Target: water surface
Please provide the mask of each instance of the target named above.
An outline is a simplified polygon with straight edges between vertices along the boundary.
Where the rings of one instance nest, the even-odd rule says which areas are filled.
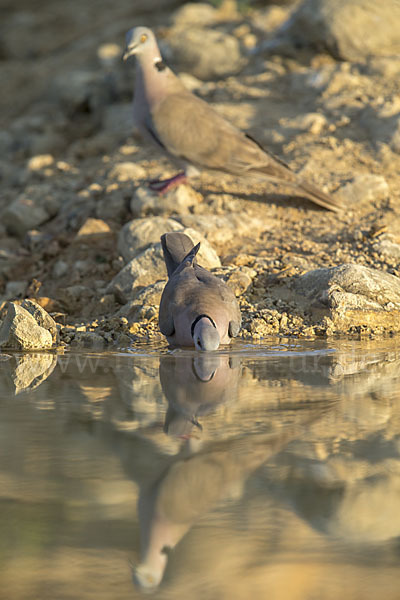
[[[5,600],[132,599],[151,589],[155,598],[194,599],[345,600],[400,599],[400,404],[399,400],[400,350],[394,341],[342,342],[278,340],[266,346],[236,345],[230,350],[208,355],[143,346],[126,353],[0,354],[0,598]]]

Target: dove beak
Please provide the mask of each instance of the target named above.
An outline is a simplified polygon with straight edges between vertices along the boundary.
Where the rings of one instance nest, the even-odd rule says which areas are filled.
[[[138,49],[138,45],[136,44],[134,44],[127,47],[123,55],[123,59],[125,62],[128,58],[137,53]]]

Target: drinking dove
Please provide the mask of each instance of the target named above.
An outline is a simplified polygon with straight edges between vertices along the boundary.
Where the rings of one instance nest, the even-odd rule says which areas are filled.
[[[127,44],[124,60],[136,54],[137,62],[133,110],[135,123],[145,138],[154,144],[179,166],[184,168],[184,171],[167,180],[151,182],[153,189],[163,192],[185,180],[186,176],[198,174],[198,167],[220,171],[242,177],[250,176],[291,187],[300,195],[329,210],[338,211],[342,208],[340,201],[300,178],[284,163],[264,149],[248,135],[238,129],[220,115],[207,103],[187,90],[179,79],[163,61],[153,31],[144,27],[137,27],[130,30],[126,37]]]
[[[228,344],[239,332],[241,321],[240,311],[235,295],[227,284],[197,264],[196,255],[200,247],[200,243],[195,246],[186,234],[179,232],[172,232],[162,235],[161,241],[169,279],[163,291],[160,304],[159,315],[159,324],[161,332],[166,336],[169,343],[180,346],[195,346],[197,350],[206,351],[217,350],[220,344]]]

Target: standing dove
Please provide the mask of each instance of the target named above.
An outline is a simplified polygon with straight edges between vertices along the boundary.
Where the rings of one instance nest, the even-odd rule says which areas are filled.
[[[161,332],[165,335],[170,344],[180,346],[195,346],[197,350],[206,351],[217,350],[220,344],[227,344],[238,334],[241,323],[241,317],[239,307],[235,295],[227,284],[197,264],[196,255],[200,247],[200,243],[194,246],[191,240],[186,234],[179,232],[172,232],[162,235],[161,242],[169,279],[163,291],[160,304],[159,315],[159,324]]]
[[[137,61],[133,110],[135,123],[145,139],[149,140],[181,167],[184,171],[167,180],[151,182],[153,189],[163,192],[185,180],[186,176],[198,174],[198,167],[225,172],[241,177],[250,176],[291,187],[300,195],[325,208],[334,211],[339,211],[342,207],[339,200],[330,196],[308,182],[301,179],[284,163],[264,149],[248,135],[235,127],[221,116],[207,103],[187,90],[179,79],[163,62],[154,34],[150,29],[143,27],[135,27],[128,32],[126,38],[127,46],[123,57],[126,61],[131,55],[136,55]]]

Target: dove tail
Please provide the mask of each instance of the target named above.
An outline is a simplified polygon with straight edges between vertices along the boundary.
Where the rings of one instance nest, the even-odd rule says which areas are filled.
[[[181,232],[169,232],[171,233],[166,233],[161,236],[161,243],[168,274],[169,278],[172,274],[191,251],[194,247],[192,240],[185,234]]]
[[[304,191],[304,196],[310,200],[314,203],[327,209],[335,212],[339,212],[343,210],[343,206],[342,202],[338,199],[324,192],[312,184],[302,180],[296,182],[295,186],[301,195]]]

